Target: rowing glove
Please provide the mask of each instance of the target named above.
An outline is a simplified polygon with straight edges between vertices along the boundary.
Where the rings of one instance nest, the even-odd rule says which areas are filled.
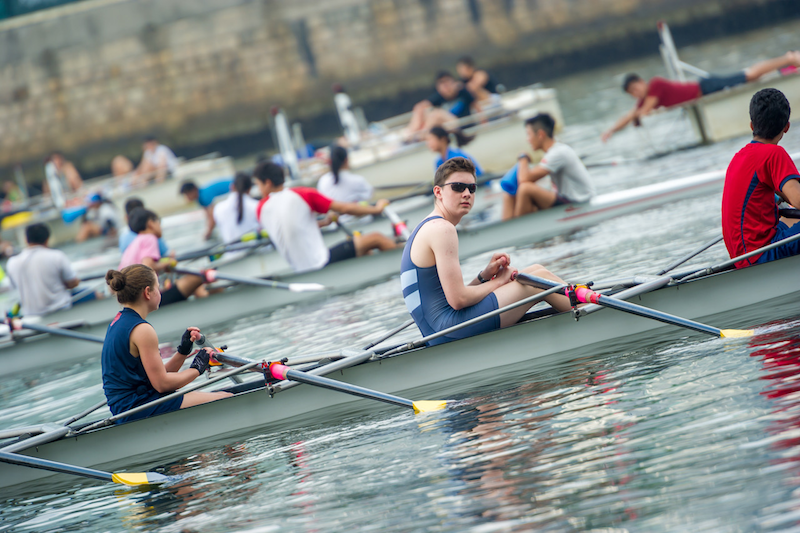
[[[191,331],[188,329],[183,332],[180,344],[177,349],[177,352],[184,356],[188,356],[193,348],[193,342],[191,338]]]
[[[195,356],[192,363],[191,362],[190,368],[197,369],[200,375],[201,375],[208,369],[211,352],[206,348],[201,348]]]

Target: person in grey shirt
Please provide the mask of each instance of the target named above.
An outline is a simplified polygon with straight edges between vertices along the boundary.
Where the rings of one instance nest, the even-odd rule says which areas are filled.
[[[501,180],[501,186],[505,192],[503,200],[503,221],[541,210],[564,204],[588,202],[594,195],[594,189],[588,171],[572,148],[565,144],[555,141],[554,136],[555,120],[549,114],[539,114],[525,121],[525,125],[529,143],[534,150],[543,150],[546,154],[538,165],[531,167],[529,155],[525,154],[521,155],[515,173],[511,173]],[[556,190],[540,186],[536,182],[549,174]]]
[[[13,285],[19,292],[23,314],[27,316],[38,316],[71,307],[71,289],[78,285],[79,281],[67,257],[62,251],[46,247],[51,232],[45,224],[37,223],[26,227],[26,238],[28,246],[23,252],[9,259],[6,270]]]

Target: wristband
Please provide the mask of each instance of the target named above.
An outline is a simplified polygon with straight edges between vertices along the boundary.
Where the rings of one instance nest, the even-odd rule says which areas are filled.
[[[481,271],[477,274],[477,278],[479,282],[483,284],[484,283],[488,282],[489,280],[483,278],[482,275],[482,271]]]

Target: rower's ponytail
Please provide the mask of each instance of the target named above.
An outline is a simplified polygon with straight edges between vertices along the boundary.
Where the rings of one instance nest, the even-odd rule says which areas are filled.
[[[341,168],[346,164],[348,157],[347,151],[344,147],[336,145],[331,150],[331,170],[334,177],[334,183],[338,185],[340,172]]]
[[[120,304],[127,304],[136,302],[141,295],[144,288],[148,287],[155,288],[158,282],[158,279],[153,269],[145,265],[139,264],[135,264],[125,267],[120,271],[111,269],[107,271],[105,278],[106,282],[113,292],[116,293],[117,299]]]
[[[233,182],[234,190],[237,194],[237,222],[241,223],[243,219],[244,211],[243,199],[244,195],[247,195],[252,187],[252,179],[247,173],[239,171],[241,172],[237,172]]]

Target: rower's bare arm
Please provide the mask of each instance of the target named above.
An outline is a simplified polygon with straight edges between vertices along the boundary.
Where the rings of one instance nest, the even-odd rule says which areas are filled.
[[[635,111],[635,117],[640,118],[649,115],[657,106],[659,101],[656,96],[647,96],[644,100],[643,105]]]
[[[388,200],[381,199],[374,205],[365,205],[358,203],[332,201],[330,205],[330,210],[334,211],[341,214],[349,214],[358,216],[377,215],[381,213],[385,207],[389,204]]]
[[[148,378],[154,389],[160,393],[172,392],[192,382],[199,374],[194,368],[178,372],[169,372],[161,358],[158,346],[158,339],[155,331],[151,325],[142,323],[136,326],[131,333],[130,337],[132,348],[131,353],[135,355],[134,350],[138,353]],[[178,357],[184,357],[177,353],[173,358]]]
[[[635,108],[630,111],[624,115],[608,130],[602,134],[601,139],[605,142],[615,133],[623,129],[630,123],[635,119],[638,118],[638,108]]]
[[[142,258],[141,263],[142,264],[151,268],[158,274],[163,273],[167,267],[166,263],[161,263],[149,257],[144,257],[146,258]]]
[[[475,71],[470,81],[466,83],[466,87],[471,93],[477,97],[483,90],[488,81],[488,72],[481,70],[477,70],[479,71]]]
[[[430,241],[429,245],[434,256],[437,270],[444,293],[448,303],[453,309],[458,310],[478,303],[495,289],[507,282],[498,279],[477,285],[465,285],[459,261],[458,248],[458,236],[455,228],[452,224],[442,221],[432,221],[428,223],[431,227],[426,233]]]
[[[800,208],[800,182],[796,179],[791,179],[784,184],[781,190],[783,196],[792,206],[796,208]]]
[[[64,286],[68,289],[72,289],[78,286],[81,280],[77,278],[73,278],[75,279],[68,280],[64,282]]]
[[[214,219],[213,212],[213,205],[210,205],[204,208],[206,212],[207,226],[205,234],[205,238],[206,240],[210,239],[216,224]]]
[[[519,183],[526,182],[535,182],[549,174],[549,170],[540,165],[537,165],[532,168],[527,164],[529,160],[523,159],[519,162],[519,166],[517,176]]]

